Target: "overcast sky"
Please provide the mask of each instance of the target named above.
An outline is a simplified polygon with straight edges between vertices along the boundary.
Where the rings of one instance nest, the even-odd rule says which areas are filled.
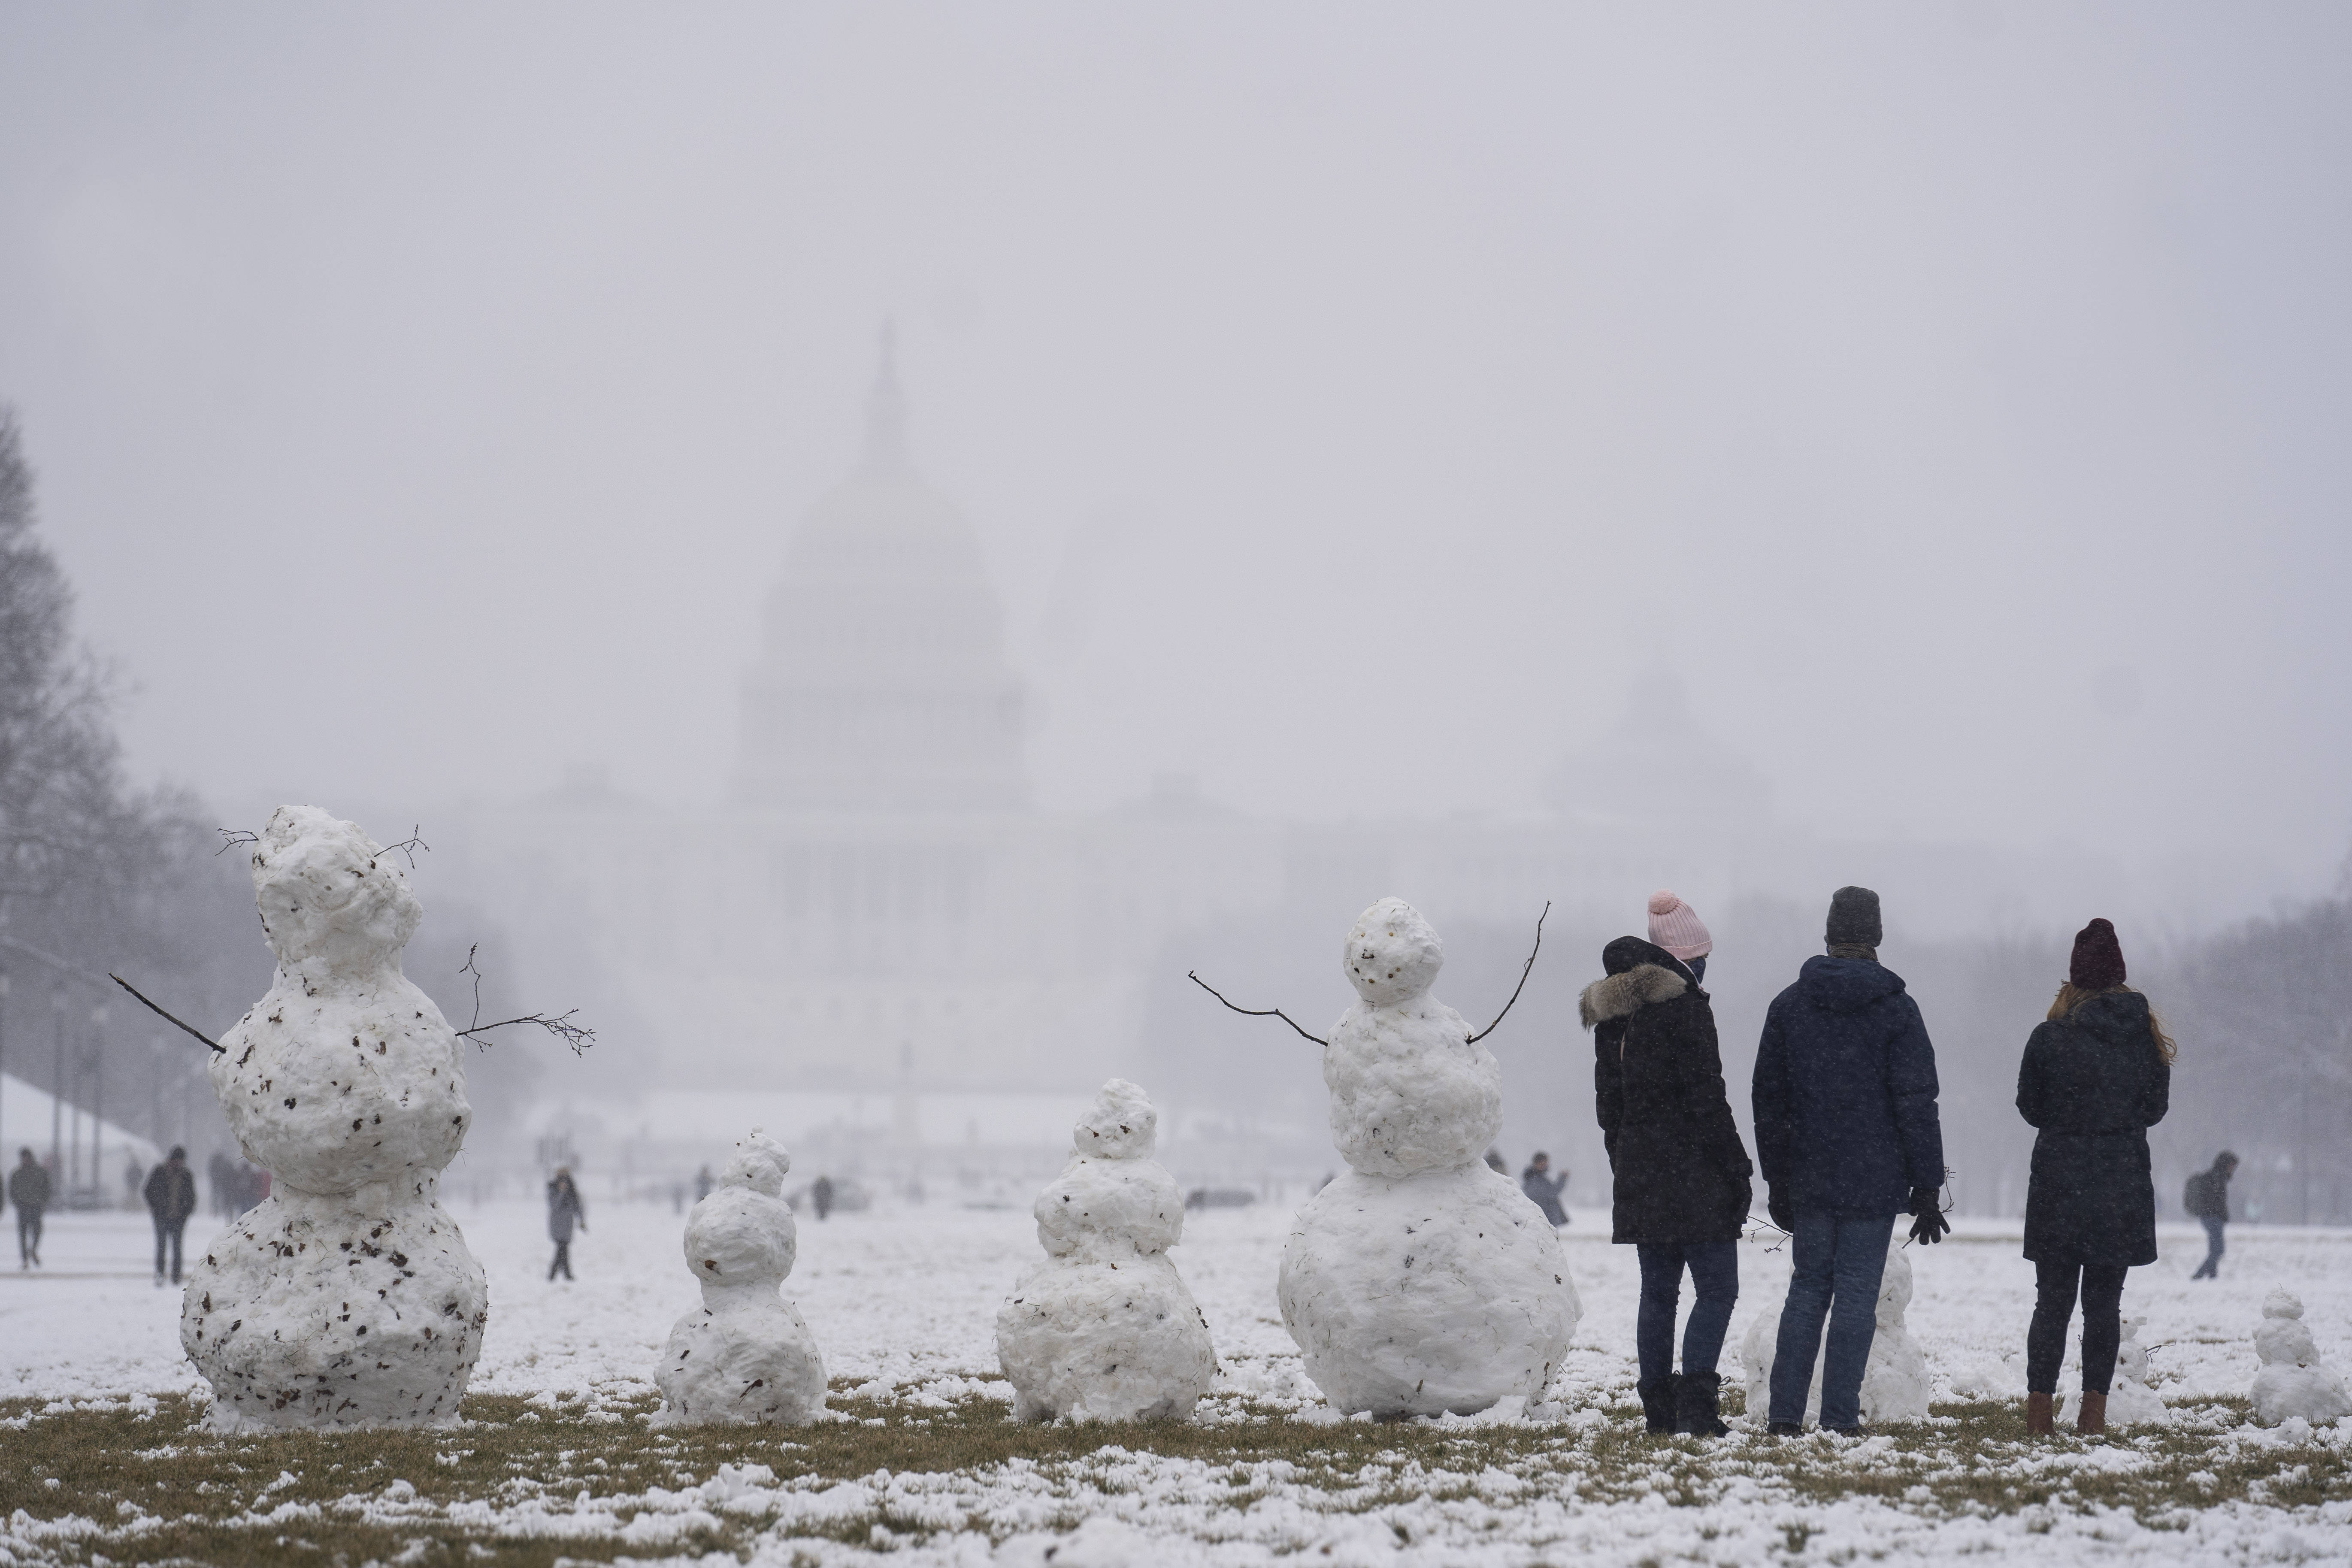
[[[731,767],[737,683],[792,522],[853,460],[879,322],[897,318],[919,461],[983,535],[1038,711],[1032,763],[1045,804],[1097,807],[1181,768],[1235,805],[1303,817],[1531,810],[1553,759],[1614,718],[1645,668],[1678,670],[1702,720],[1772,780],[1784,815],[1822,831],[2245,858],[2291,892],[2326,885],[2352,837],[2352,7],[2311,5],[984,6],[54,5],[0,4],[0,396],[17,405],[86,635],[137,687],[122,723],[133,767],[227,803],[517,796],[589,762],[654,798],[718,800]]]

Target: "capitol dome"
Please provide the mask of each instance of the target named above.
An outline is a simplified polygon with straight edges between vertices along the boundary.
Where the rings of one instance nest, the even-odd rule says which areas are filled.
[[[792,538],[781,575],[765,604],[762,654],[744,677],[737,795],[744,804],[803,811],[1006,810],[1027,798],[1022,744],[1024,689],[1004,658],[1002,614],[975,532],[955,507],[915,472],[908,454],[905,409],[887,338],[881,371],[869,402],[866,451],[856,472],[812,508]]]

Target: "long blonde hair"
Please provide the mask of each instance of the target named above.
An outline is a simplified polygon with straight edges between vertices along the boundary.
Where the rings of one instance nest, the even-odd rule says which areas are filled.
[[[2078,987],[2071,980],[2062,984],[2047,1015],[2048,1021],[2062,1021],[2083,1003],[2096,996],[2122,993],[2138,994],[2135,987],[2121,985],[2095,990]],[[2148,1016],[2152,1035],[2161,1059],[2169,1067],[2177,1060],[2178,1045],[2167,1032],[2159,1017],[2151,1006]]]

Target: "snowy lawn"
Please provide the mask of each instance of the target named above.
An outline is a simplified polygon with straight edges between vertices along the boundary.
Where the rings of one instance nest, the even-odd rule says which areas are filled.
[[[2352,1426],[2269,1434],[2243,1424],[2262,1296],[2277,1284],[2300,1293],[2323,1351],[2352,1364],[2352,1235],[2238,1228],[2221,1282],[2190,1283],[2202,1238],[2168,1232],[2165,1260],[2134,1273],[2127,1295],[2173,1425],[2027,1445],[2014,1404],[1955,1397],[1950,1385],[1996,1387],[2022,1337],[2032,1285],[2012,1233],[1978,1226],[1914,1259],[1917,1294],[1907,1318],[1937,1381],[1937,1419],[1863,1440],[1769,1441],[1748,1428],[1715,1444],[1644,1437],[1631,1394],[1634,1259],[1586,1215],[1566,1238],[1585,1309],[1570,1364],[1544,1406],[1475,1419],[1390,1424],[1342,1420],[1316,1400],[1274,1310],[1274,1276],[1288,1214],[1270,1207],[1194,1215],[1176,1257],[1208,1316],[1225,1370],[1197,1422],[1120,1429],[1016,1426],[993,1359],[993,1311],[1036,1247],[1026,1214],[929,1207],[805,1221],[792,1294],[825,1352],[840,1419],[800,1431],[649,1432],[651,1365],[673,1319],[698,1300],[667,1208],[592,1208],[574,1285],[549,1284],[535,1208],[455,1206],[492,1279],[492,1317],[464,1427],[438,1432],[220,1439],[193,1429],[203,1388],[177,1351],[177,1295],[147,1283],[148,1230],[135,1215],[62,1215],[50,1226],[47,1277],[0,1274],[0,1561],[299,1562],[680,1559],[832,1563],[887,1550],[908,1563],[1618,1563],[1916,1561],[2340,1562],[2352,1558]],[[1732,1345],[1785,1284],[1785,1258],[1749,1247]]]

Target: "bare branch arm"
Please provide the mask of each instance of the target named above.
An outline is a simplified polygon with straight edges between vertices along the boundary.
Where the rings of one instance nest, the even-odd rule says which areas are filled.
[[[1281,1018],[1303,1037],[1319,1046],[1328,1047],[1328,1041],[1307,1031],[1279,1008],[1258,1010],[1242,1008],[1228,1000],[1192,972],[1188,972],[1188,977],[1230,1009],[1248,1016],[1274,1016]]]
[[[225,1054],[225,1047],[184,1021],[161,1007],[121,977],[110,973],[110,978],[144,1005],[179,1028],[205,1044],[215,1053]]]
[[[1467,1043],[1475,1044],[1493,1032],[1508,1014],[1522,991],[1540,948],[1542,928],[1551,904],[1548,900],[1537,925],[1534,947],[1524,967],[1518,983],[1503,1010],[1486,1028],[1467,1037]]]

